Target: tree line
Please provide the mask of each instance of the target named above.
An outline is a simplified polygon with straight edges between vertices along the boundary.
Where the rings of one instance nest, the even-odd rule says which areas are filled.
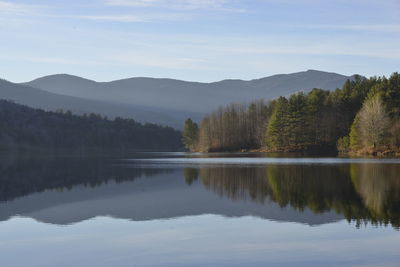
[[[394,73],[389,79],[383,78],[371,89],[365,99],[361,108],[357,113],[351,126],[349,134],[338,140],[338,150],[354,153],[371,154],[399,154],[400,150],[400,74]]]
[[[35,109],[4,100],[0,100],[0,149],[29,149],[33,148],[42,149],[55,149],[81,151],[101,150],[102,151],[112,151],[163,150],[178,150],[182,149],[181,137],[181,132],[170,127],[166,127],[153,124],[141,124],[132,119],[117,118],[110,120],[99,115],[93,114],[81,116],[74,115],[70,112],[53,112]]]
[[[264,145],[264,134],[267,121],[272,111],[272,106],[268,101],[258,100],[248,104],[231,104],[225,107],[221,107],[216,111],[209,114],[204,117],[199,126],[190,119],[185,122],[183,133],[183,142],[186,147],[193,151],[235,151],[243,149],[250,149],[257,148]]]
[[[185,146],[192,151],[231,151],[259,149],[270,151],[339,151],[356,153],[361,152],[375,153],[381,151],[400,151],[400,77],[399,73],[393,73],[390,78],[382,77],[372,77],[368,79],[357,75],[353,80],[347,80],[341,89],[330,91],[315,88],[308,93],[299,92],[288,97],[280,97],[271,101],[258,100],[248,104],[233,104],[223,107],[205,116],[199,126],[193,122],[186,121],[183,133]]]

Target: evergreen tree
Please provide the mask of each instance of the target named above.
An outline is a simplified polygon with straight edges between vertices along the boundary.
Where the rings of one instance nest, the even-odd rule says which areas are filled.
[[[184,126],[184,128],[182,134],[182,141],[185,147],[191,151],[195,150],[198,142],[198,137],[199,131],[197,123],[193,122],[191,118],[189,118],[185,121]]]
[[[297,93],[299,94],[294,94],[290,96],[288,103],[288,107],[286,131],[288,135],[289,146],[296,147],[303,147],[309,143],[309,127],[307,119],[308,115],[307,110],[307,101],[304,93]]]
[[[329,127],[328,123],[329,123],[327,112],[328,108],[326,103],[329,92],[321,89],[313,89],[307,96],[307,100],[308,112],[309,116],[307,119],[309,127],[309,137],[313,144],[327,143],[328,139],[328,132],[327,128]]]
[[[267,128],[266,141],[267,146],[273,149],[281,147],[288,145],[288,141],[287,122],[286,122],[288,113],[287,115],[288,100],[284,97],[280,97],[274,104],[274,110]]]
[[[178,150],[182,149],[182,144],[180,139],[181,133],[169,127],[160,126],[153,124],[142,124],[131,119],[115,118],[113,121],[96,114],[81,116],[74,115],[70,112],[48,112],[43,110],[31,108],[0,99],[0,148],[8,149],[55,149],[70,150],[82,152],[87,151],[100,150],[109,152],[116,151],[151,150]]]

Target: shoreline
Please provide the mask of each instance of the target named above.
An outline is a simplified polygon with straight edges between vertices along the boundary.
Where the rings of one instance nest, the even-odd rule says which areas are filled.
[[[384,158],[391,157],[400,158],[400,150],[395,150],[391,149],[385,150],[376,150],[366,149],[355,151],[335,151],[331,150],[329,151],[311,150],[289,149],[270,149],[263,147],[265,148],[251,149],[245,149],[230,151],[222,151],[224,150],[216,151],[191,151],[189,152],[210,154],[213,153],[255,153],[253,154],[260,153],[272,153],[295,154],[313,155],[317,156],[330,155],[337,157],[367,157]]]

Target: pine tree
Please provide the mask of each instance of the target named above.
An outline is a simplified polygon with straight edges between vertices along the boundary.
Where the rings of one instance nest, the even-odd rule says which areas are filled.
[[[307,118],[308,117],[307,110],[307,102],[304,93],[297,93],[299,94],[294,94],[290,96],[288,104],[287,125],[286,130],[288,134],[289,144],[290,146],[299,147],[303,147],[309,143],[309,128]]]
[[[287,140],[287,129],[286,125],[287,115],[288,100],[284,97],[280,97],[274,105],[274,110],[267,128],[267,132],[266,137],[267,135],[266,143],[268,147],[274,149],[282,147],[287,145],[288,141]]]
[[[189,118],[185,121],[184,125],[184,129],[182,133],[182,141],[185,147],[191,151],[195,150],[196,147],[198,142],[198,133],[199,131],[197,123],[194,123],[191,118]]]

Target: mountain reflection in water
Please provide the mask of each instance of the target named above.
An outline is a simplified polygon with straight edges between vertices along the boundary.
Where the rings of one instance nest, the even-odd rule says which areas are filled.
[[[379,160],[371,162],[350,162],[343,161],[333,164],[312,164],[294,161],[287,164],[208,164],[192,161],[188,165],[183,162],[163,164],[151,159],[145,161],[124,161],[99,158],[60,157],[11,159],[3,157],[0,166],[0,220],[6,220],[13,216],[20,215],[55,224],[66,224],[78,222],[98,216],[109,216],[134,220],[164,219],[184,216],[206,214],[217,214],[225,216],[243,216],[250,215],[272,220],[306,223],[312,225],[332,222],[344,219],[353,222],[358,226],[369,223],[379,226],[391,225],[398,230],[400,226],[400,164],[393,161],[379,163]]]

